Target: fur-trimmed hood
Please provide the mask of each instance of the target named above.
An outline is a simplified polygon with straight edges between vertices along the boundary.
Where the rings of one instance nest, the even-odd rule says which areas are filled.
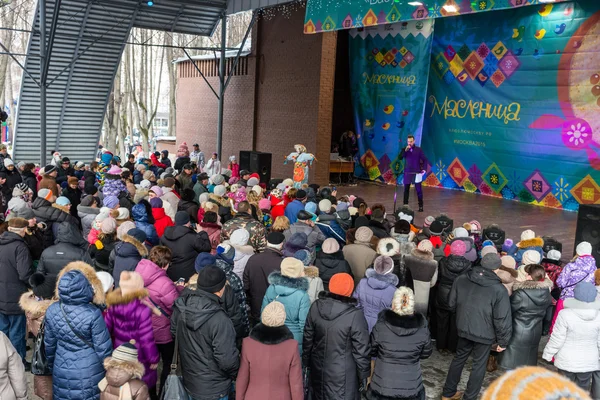
[[[542,289],[551,290],[554,285],[552,281],[546,278],[542,281],[536,281],[528,280],[520,282],[518,280],[513,286],[513,293],[518,290],[535,289]]]
[[[109,292],[106,296],[106,306],[121,305],[131,303],[134,299],[142,300],[148,297],[148,293],[147,289],[138,289],[124,295],[121,288],[117,288],[115,291]]]
[[[398,285],[399,279],[395,274],[391,273],[384,275],[378,273],[372,268],[366,269],[365,275],[367,279],[367,283],[372,287],[378,289],[384,287],[386,287],[390,285],[394,287]]]
[[[278,271],[277,271],[270,274],[268,278],[269,284],[280,287],[276,288],[277,294],[289,294],[292,292],[297,290],[308,291],[309,287],[309,282],[305,277],[295,278],[284,276]]]
[[[135,238],[134,237],[127,234],[124,234],[121,239],[121,242],[126,243],[128,243],[134,246],[142,257],[144,258],[148,256],[148,250],[144,244],[140,242]]]
[[[381,311],[378,318],[384,321],[387,327],[398,336],[406,336],[414,334],[419,329],[427,326],[427,322],[424,316],[420,313],[416,313],[412,315],[407,315],[401,316],[389,309],[386,309]]]
[[[544,246],[544,242],[542,238],[538,237],[532,239],[521,241],[516,244],[519,249],[523,249],[533,247],[538,247],[542,248]]]
[[[44,315],[49,306],[55,301],[53,300],[36,300],[35,296],[31,290],[27,292],[22,294],[18,303],[25,313],[30,314],[32,319],[37,319]]]
[[[210,195],[209,193],[209,201],[210,201],[222,207],[225,207],[230,208],[230,204],[228,200],[224,198],[211,193]]]
[[[55,203],[52,203],[52,207],[62,211],[68,214],[70,214],[70,210],[65,206],[62,206]]]
[[[143,364],[138,361],[125,361],[117,360],[111,357],[109,357],[104,360],[104,367],[107,372],[106,376],[108,383],[112,386],[120,387],[125,383],[132,379],[140,379],[143,377],[145,370]]]
[[[58,288],[62,277],[67,273],[74,270],[81,272],[83,276],[87,279],[91,286],[94,294],[92,302],[97,305],[105,305],[105,295],[101,281],[99,280],[93,267],[86,263],[81,261],[75,261],[66,265],[60,272],[57,277],[55,295],[58,299]]]
[[[294,338],[292,333],[287,326],[284,325],[279,327],[269,327],[261,323],[259,323],[254,327],[250,333],[249,337],[263,344],[270,345],[275,345]]]
[[[411,251],[411,256],[424,260],[429,261],[434,260],[434,255],[432,252],[419,250],[420,249],[416,248]]]
[[[514,278],[512,281],[518,277],[518,272],[516,269],[503,266],[502,266],[498,269],[505,272],[509,274],[510,276],[510,277]],[[505,283],[507,282],[502,282]]]
[[[313,266],[308,266],[304,268],[304,273],[306,277],[311,278],[318,278],[319,276],[319,270],[317,267]]]

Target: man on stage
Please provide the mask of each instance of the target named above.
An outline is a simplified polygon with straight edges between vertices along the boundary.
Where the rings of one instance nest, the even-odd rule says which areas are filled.
[[[418,200],[419,212],[423,212],[423,196],[421,182],[427,164],[427,160],[421,148],[415,145],[415,140],[413,135],[409,135],[407,139],[407,146],[401,150],[399,157],[405,160],[403,184],[404,184],[404,199],[403,204],[408,206],[410,189],[411,184],[414,184],[416,189]]]

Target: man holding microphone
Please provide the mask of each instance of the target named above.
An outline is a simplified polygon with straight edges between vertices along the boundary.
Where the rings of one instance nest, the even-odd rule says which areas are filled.
[[[403,184],[404,184],[404,199],[403,204],[408,206],[410,189],[411,184],[414,184],[416,189],[418,200],[419,212],[423,212],[423,196],[421,183],[427,163],[427,159],[424,154],[421,148],[415,145],[415,140],[413,135],[409,135],[407,139],[407,146],[401,150],[399,157],[405,160]]]

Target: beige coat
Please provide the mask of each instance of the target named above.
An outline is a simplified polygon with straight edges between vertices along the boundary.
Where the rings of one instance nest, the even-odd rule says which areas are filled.
[[[27,400],[27,379],[25,373],[24,366],[20,357],[6,335],[0,331],[0,399],[5,400]]]
[[[376,251],[372,249],[370,245],[358,242],[344,246],[343,251],[344,257],[350,266],[354,277],[355,287],[365,275],[366,270],[372,265],[377,255]]]
[[[148,389],[146,385],[141,379],[144,373],[144,368],[142,364],[138,362],[119,361],[110,357],[104,360],[104,366],[106,370],[106,377],[98,384],[101,391],[100,400],[118,400],[122,399],[141,400],[150,400]]]

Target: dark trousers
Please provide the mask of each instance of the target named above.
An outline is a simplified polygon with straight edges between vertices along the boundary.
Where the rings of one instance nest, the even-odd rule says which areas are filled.
[[[462,400],[474,400],[478,398],[486,371],[486,366],[491,348],[491,344],[485,344],[474,342],[465,338],[459,337],[457,347],[457,351],[450,366],[445,384],[443,390],[443,397],[451,397],[455,395],[462,373],[465,364],[470,355],[472,355],[473,361],[472,370],[470,375],[465,393]]]
[[[416,183],[414,184],[417,194],[419,207],[423,207],[423,200],[422,183]],[[404,199],[403,204],[407,205],[409,201],[410,188],[411,184],[409,183],[405,183],[404,186]]]
[[[9,339],[11,343],[15,348],[16,352],[21,356],[23,362],[25,362],[26,348],[26,318],[25,314],[19,314],[13,315],[0,313],[0,329]]]
[[[590,392],[590,386],[591,388],[591,394],[593,399],[600,399],[600,371],[596,371],[579,373],[570,372],[558,369],[558,372],[562,375],[566,377],[574,382],[581,388],[587,392]]]
[[[436,335],[437,343],[437,349],[440,350],[446,349],[454,352],[457,350],[458,338],[456,323],[456,313],[451,311],[437,308],[436,310],[437,324],[437,331]]]
[[[175,347],[174,341],[168,343],[162,344],[156,344],[162,360],[162,370],[160,378],[160,391],[162,392],[165,382],[170,372],[172,360],[174,355]]]

